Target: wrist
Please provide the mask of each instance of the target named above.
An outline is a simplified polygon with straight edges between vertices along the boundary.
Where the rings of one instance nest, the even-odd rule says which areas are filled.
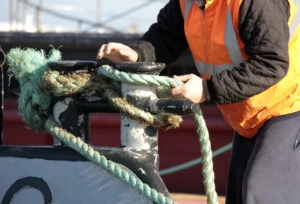
[[[203,93],[205,100],[203,101],[210,101],[211,100],[211,96],[209,92],[207,80],[203,79],[202,83],[203,87],[203,89],[204,95]]]

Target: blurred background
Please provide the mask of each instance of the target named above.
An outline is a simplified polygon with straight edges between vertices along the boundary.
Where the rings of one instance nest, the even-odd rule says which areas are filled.
[[[109,33],[113,32],[128,33],[144,33],[150,25],[156,21],[156,17],[159,11],[167,2],[167,0],[131,0],[123,1],[101,0],[16,0],[1,0],[0,31],[13,31],[36,32],[68,32],[101,33]]]

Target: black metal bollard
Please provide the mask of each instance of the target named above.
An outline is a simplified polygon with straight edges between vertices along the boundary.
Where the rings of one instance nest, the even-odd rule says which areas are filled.
[[[168,191],[159,174],[158,136],[158,132],[157,128],[141,124],[128,118],[124,115],[121,115],[121,148],[116,148],[96,147],[97,150],[113,161],[119,163],[129,169],[144,182],[161,192],[167,196],[169,195]],[[65,129],[89,144],[89,119],[88,114],[94,112],[117,112],[114,107],[107,103],[101,98],[97,96],[90,96],[84,97],[80,96],[66,96],[55,98],[53,102],[53,113],[55,121]],[[168,110],[174,113],[179,112],[183,114],[188,113],[187,109],[191,108],[191,103],[181,102],[174,106],[174,101],[170,100],[161,100],[157,98],[156,93],[157,86],[152,85],[148,86],[134,85],[122,83],[122,96],[130,103],[137,107],[147,111],[153,111],[157,113],[164,110]],[[47,64],[49,67],[63,73],[89,71],[96,65],[91,61],[60,61]],[[155,63],[124,63],[115,65],[117,69],[128,72],[148,74],[158,74],[164,68],[165,64]],[[56,140],[56,145],[65,145]],[[162,107],[169,104],[171,108]],[[94,99],[89,101],[89,97]]]
[[[81,138],[85,142],[89,143],[89,117],[88,113],[83,113],[76,103],[79,101],[79,96],[64,96],[60,97],[53,98],[53,113],[54,119],[60,126],[65,128],[68,131],[76,136]],[[64,74],[69,73],[88,72],[98,64],[94,61],[71,61],[65,60],[67,61],[63,61],[49,62],[47,65],[53,70],[59,71]],[[60,141],[54,140],[54,145],[63,145]]]
[[[137,151],[145,151],[150,153],[157,158],[158,158],[158,129],[151,126],[147,126],[122,115],[121,118],[121,143],[122,147],[130,150]],[[122,83],[121,86],[122,97],[137,107],[143,108],[143,102],[149,100],[151,101],[157,99],[156,91],[157,87],[154,85],[139,85],[124,83]],[[128,62],[126,63],[117,64],[116,69],[123,71],[132,73],[153,74],[159,74],[161,70],[165,67],[166,64],[149,62],[133,63]],[[154,159],[155,165],[158,170],[158,159]]]

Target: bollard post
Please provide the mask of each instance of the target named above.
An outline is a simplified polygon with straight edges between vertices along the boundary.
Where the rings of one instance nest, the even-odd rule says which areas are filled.
[[[155,166],[158,170],[158,132],[157,128],[150,126],[145,125],[135,121],[129,118],[124,115],[121,115],[121,144],[123,148],[128,149],[132,151],[141,151],[151,153],[155,158]],[[135,106],[140,108],[145,100],[153,100],[157,99],[156,90],[157,87],[154,85],[137,85],[125,83],[122,83],[121,86],[122,97]],[[116,64],[116,69],[123,71],[132,73],[145,74],[154,74],[158,75],[165,65],[161,63],[146,62],[140,63],[126,63]]]
[[[157,128],[141,124],[128,118],[124,115],[121,115],[121,148],[98,147],[95,149],[108,158],[108,159],[120,164],[130,170],[142,181],[166,196],[170,196],[168,190],[159,174],[158,167],[159,162],[158,147],[158,132]],[[74,95],[68,96],[55,97],[53,100],[53,113],[54,119],[58,124],[69,132],[89,143],[89,127],[88,114],[94,112],[109,112],[114,113],[119,111],[112,106],[107,104],[105,100],[93,95],[87,96]],[[159,112],[165,109],[157,101],[156,90],[157,86],[140,86],[123,83],[121,90],[123,96],[130,103],[146,111],[151,111],[150,103],[156,103],[151,105]],[[92,71],[95,66],[95,62],[85,61],[59,61],[55,62],[49,62],[48,65],[51,69],[59,71],[63,74],[76,73],[87,71]],[[117,69],[128,72],[148,74],[158,74],[164,68],[164,64],[154,63],[123,63],[117,65]],[[64,145],[57,141],[54,145]],[[85,119],[83,116],[87,116]]]
[[[88,143],[90,142],[89,133],[89,115],[86,113],[82,113],[76,102],[81,97],[75,96],[64,96],[60,97],[56,97],[52,99],[53,104],[53,113],[54,119],[60,126],[65,128],[65,129],[73,134],[77,137],[79,137],[84,141]],[[82,61],[66,60],[64,61],[58,61],[48,62],[48,66],[53,70],[59,71],[60,73],[65,74],[88,72],[96,66],[96,61]],[[60,141],[54,139],[54,146],[64,145]]]

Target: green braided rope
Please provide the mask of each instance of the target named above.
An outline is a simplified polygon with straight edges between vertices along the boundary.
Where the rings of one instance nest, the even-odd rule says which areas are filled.
[[[158,203],[174,203],[171,199],[158,192],[134,177],[130,176],[119,166],[111,161],[108,161],[105,157],[98,154],[90,147],[79,139],[57,126],[50,115],[50,107],[51,97],[37,86],[41,77],[48,69],[46,65],[48,61],[56,61],[60,59],[60,53],[56,50],[52,50],[48,58],[45,56],[43,51],[39,52],[33,49],[28,48],[23,50],[17,48],[11,50],[8,54],[9,73],[14,75],[19,80],[20,86],[20,94],[18,99],[19,111],[24,121],[32,128],[41,131],[46,131],[50,133],[67,144],[93,162],[99,165],[102,165],[101,160],[105,168],[116,176],[127,182],[138,191],[147,196],[152,200]]]
[[[48,113],[51,102],[51,97],[42,90],[37,85],[41,75],[48,69],[47,62],[52,61],[56,61],[61,59],[61,53],[53,48],[47,57],[43,51],[37,51],[33,49],[29,48],[25,50],[18,48],[14,48],[16,49],[11,49],[7,56],[8,74],[13,76],[19,81],[20,89],[20,93],[18,99],[18,110],[23,119],[29,127],[34,129],[38,131],[44,131],[44,124],[48,117],[49,117]]]
[[[107,158],[96,151],[90,146],[84,142],[79,138],[75,136],[63,129],[58,126],[54,120],[50,117],[45,124],[45,128],[55,137],[66,144],[79,153],[84,156],[91,161],[100,166],[117,177],[121,180],[129,185],[135,189],[139,192],[153,201],[160,204],[172,204],[176,203],[161,193],[152,188],[147,184],[145,184],[139,179],[134,175],[130,173],[119,165],[111,161],[106,159]]]
[[[215,204],[218,203],[217,192],[216,194],[214,179],[215,179],[214,175],[213,164],[212,157],[213,159],[212,153],[208,130],[206,127],[205,122],[203,118],[201,109],[199,107],[197,111],[193,115],[195,125],[196,123],[197,130],[196,130],[199,137],[199,140],[201,145],[202,163],[202,167],[203,181],[205,188],[205,192],[207,196],[207,203],[211,204]]]
[[[207,128],[204,120],[202,114],[200,107],[198,109],[193,115],[194,121],[196,125],[200,143],[202,156],[203,160],[202,161],[203,169],[202,171],[204,184],[205,188],[205,192],[207,197],[207,202],[210,204],[214,204],[218,203],[217,194],[215,189],[214,176],[213,166],[211,145]],[[172,78],[166,77],[149,75],[137,74],[128,73],[116,70],[109,66],[102,66],[97,69],[97,74],[102,74],[115,80],[127,83],[135,83],[145,85],[149,85],[166,86],[172,88],[180,85],[183,83],[178,80]]]
[[[167,130],[173,128],[178,128],[182,121],[182,117],[177,115],[161,113],[156,115],[152,115],[152,114],[136,107],[129,103],[123,98],[121,97],[119,92],[120,88],[120,83],[116,81],[113,81],[102,75],[93,75],[90,73],[68,74],[61,74],[57,71],[46,71],[42,76],[39,84],[42,89],[51,95],[58,96],[63,96],[78,93],[84,94],[89,93],[93,93],[104,98],[111,104],[120,112],[133,120],[137,121],[143,124],[160,128]],[[112,82],[119,83],[112,86]]]
[[[48,59],[45,57],[43,52],[38,52],[34,50],[30,49],[25,50],[15,49],[8,54],[8,58],[9,66],[11,66],[11,73],[15,74],[19,80],[22,88],[18,102],[19,102],[19,111],[26,122],[28,124],[33,128],[41,131],[45,128],[52,133],[63,140],[64,139],[58,136],[64,132],[61,130],[57,131],[56,124],[49,122],[49,117],[47,110],[50,105],[50,97],[38,88],[34,88],[33,84],[36,86],[38,79],[42,74],[42,72],[47,71],[46,63],[52,60],[56,60],[60,57],[59,53],[54,50]],[[211,148],[207,129],[199,107],[199,112],[194,114],[194,120],[197,126],[197,132],[199,136],[201,147],[201,151],[203,155],[203,176],[205,188],[205,192],[208,198],[208,203],[217,203],[217,195],[215,191],[213,166]],[[112,69],[108,66],[102,66],[97,69],[97,73],[118,81],[137,84],[162,86],[171,88],[176,87],[182,84],[182,82],[168,77],[134,74],[130,74]],[[80,145],[83,146],[85,151],[81,151],[81,154],[85,155],[92,161],[101,164],[96,160],[101,157],[88,155],[93,152],[92,148],[77,142],[73,139],[64,141],[75,149],[80,150]],[[137,189],[141,191],[145,190],[147,195],[151,195],[152,190],[139,183],[134,182],[133,186]],[[162,203],[166,203],[161,201],[169,198],[162,198],[153,193],[155,202]],[[78,88],[70,84],[71,88],[76,90]],[[75,145],[71,142],[74,142],[79,145],[79,148]],[[119,169],[115,174],[120,176]],[[92,82],[87,82],[88,86],[90,86]],[[112,169],[121,168],[113,166]],[[40,100],[42,95],[44,99]],[[107,168],[112,167],[108,165]],[[36,114],[32,114],[33,111]],[[47,121],[46,124],[43,122]]]
[[[212,156],[211,144],[210,143],[208,131],[205,124],[200,107],[199,110],[193,114],[194,120],[197,128],[197,132],[200,141],[201,151],[203,157],[203,161],[202,163],[203,167],[202,171],[205,189],[205,193],[209,204],[213,204],[217,203],[217,194],[215,189]],[[121,82],[128,83],[143,85],[154,85],[167,87],[171,88],[176,87],[184,83],[180,81],[172,78],[153,75],[139,74],[128,73],[117,70],[109,66],[102,66],[97,69],[97,74],[102,75]],[[113,100],[117,100],[115,95],[107,90],[104,95],[104,96],[114,104],[118,104]],[[129,112],[134,112],[135,108],[136,107],[132,107],[125,111],[121,111],[130,115],[134,115],[134,113],[129,114]],[[140,116],[142,118],[149,118],[148,113],[142,112]],[[126,106],[120,106],[120,109],[124,109]]]
[[[176,87],[182,84],[182,82],[176,79],[170,78],[170,77],[151,75],[143,74],[139,74],[129,73],[121,71],[114,69],[111,66],[105,65],[100,67],[97,70],[97,74],[100,74],[117,81],[141,85],[152,85],[163,86],[167,87],[172,88]]]

